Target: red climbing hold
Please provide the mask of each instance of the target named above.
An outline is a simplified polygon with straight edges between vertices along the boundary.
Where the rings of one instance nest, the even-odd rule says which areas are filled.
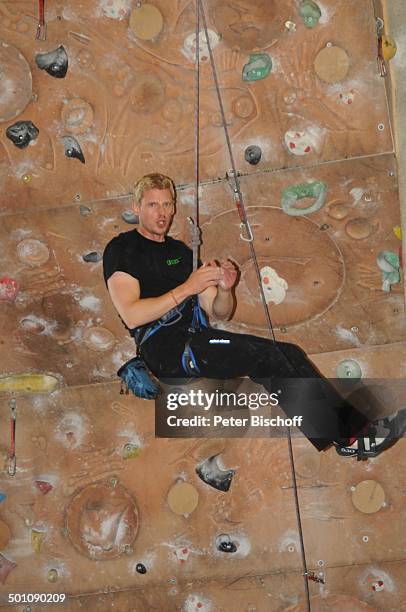
[[[53,489],[53,487],[49,482],[45,481],[44,481],[39,480],[35,481],[35,484],[40,491],[45,495],[46,494]]]
[[[0,301],[14,301],[19,291],[19,286],[17,282],[6,275],[5,277],[0,278]]]

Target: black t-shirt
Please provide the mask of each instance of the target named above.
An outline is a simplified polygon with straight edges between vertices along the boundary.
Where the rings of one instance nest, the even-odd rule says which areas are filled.
[[[103,269],[105,284],[112,274],[117,271],[125,272],[138,280],[140,285],[140,298],[157,297],[166,293],[186,281],[193,268],[193,257],[192,250],[182,242],[166,235],[164,242],[157,242],[146,238],[135,229],[120,234],[112,239],[106,246],[103,256]]]

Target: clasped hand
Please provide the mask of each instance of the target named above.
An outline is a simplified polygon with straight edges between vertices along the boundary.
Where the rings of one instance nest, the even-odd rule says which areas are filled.
[[[217,286],[224,291],[229,290],[234,286],[237,278],[237,270],[235,265],[229,260],[222,260],[219,264],[214,259],[209,262],[203,263],[204,264],[190,275],[187,282],[190,286],[193,293],[200,293],[210,286]]]

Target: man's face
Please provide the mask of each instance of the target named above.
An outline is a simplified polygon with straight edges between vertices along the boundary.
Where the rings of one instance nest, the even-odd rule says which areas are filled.
[[[139,223],[146,235],[150,234],[150,238],[156,239],[165,236],[169,229],[175,212],[174,202],[171,193],[170,189],[161,189],[154,188],[145,190],[140,204],[134,203],[134,212],[139,216]]]

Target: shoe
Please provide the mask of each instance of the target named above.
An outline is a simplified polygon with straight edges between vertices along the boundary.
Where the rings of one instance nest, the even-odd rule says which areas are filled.
[[[358,437],[354,443],[346,446],[334,441],[336,452],[341,456],[351,457],[356,456],[358,461],[376,457],[396,443],[398,439],[402,437],[406,431],[406,409],[402,410],[370,424],[366,429],[362,436]]]

